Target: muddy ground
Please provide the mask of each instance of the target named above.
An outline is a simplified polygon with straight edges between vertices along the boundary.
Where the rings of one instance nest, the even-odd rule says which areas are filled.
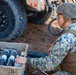
[[[22,43],[28,43],[29,45],[29,49],[31,50],[35,50],[48,53],[48,50],[51,45],[55,40],[57,37],[51,35],[49,32],[47,26],[48,28],[48,23],[49,23],[51,19],[48,19],[45,23],[41,25],[37,25],[29,23],[27,25],[25,32],[18,38],[13,42],[22,42],[20,43],[24,42]],[[27,67],[27,71],[29,74],[27,75],[46,75],[44,74],[40,71],[38,69],[34,69],[32,66],[28,66],[30,67]]]

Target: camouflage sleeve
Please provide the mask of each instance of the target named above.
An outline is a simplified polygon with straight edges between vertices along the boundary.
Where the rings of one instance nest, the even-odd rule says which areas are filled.
[[[68,52],[70,48],[70,43],[69,45],[70,41],[69,36],[65,35],[63,35],[59,38],[58,38],[54,45],[52,50],[49,55],[49,56],[44,57],[46,58],[33,58],[29,59],[29,62],[32,66],[37,67],[41,70],[43,71],[47,71],[52,70],[58,66],[62,61],[67,54],[67,52]]]

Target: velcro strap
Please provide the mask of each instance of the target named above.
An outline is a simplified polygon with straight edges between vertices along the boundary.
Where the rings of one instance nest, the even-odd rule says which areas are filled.
[[[66,30],[62,33],[67,33],[68,32],[74,34],[76,37],[76,32],[72,30]]]
[[[58,71],[62,69],[60,65],[58,66],[53,70],[49,71],[46,71],[46,73],[51,74],[49,75],[53,74]]]

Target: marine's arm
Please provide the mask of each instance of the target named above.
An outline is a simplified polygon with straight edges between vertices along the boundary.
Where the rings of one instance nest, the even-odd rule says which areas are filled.
[[[52,70],[58,66],[62,61],[67,54],[68,50],[69,52],[70,46],[69,42],[70,40],[68,35],[66,35],[68,36],[64,35],[60,37],[56,42],[52,50],[49,55],[49,56],[44,57],[46,58],[29,58],[27,59],[27,63],[31,64],[32,66],[37,67],[42,70],[44,71],[51,70]]]

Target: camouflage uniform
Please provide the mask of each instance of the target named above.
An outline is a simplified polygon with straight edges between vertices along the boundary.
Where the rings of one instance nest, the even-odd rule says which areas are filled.
[[[67,33],[63,34],[58,38],[54,44],[53,48],[48,57],[47,55],[45,58],[33,58],[29,59],[29,63],[35,67],[38,67],[40,70],[45,71],[49,71],[55,69],[62,61],[68,53],[69,52],[76,52],[76,36],[73,35],[75,34],[70,33]],[[55,75],[74,75],[76,74],[72,74],[67,72],[63,70],[64,71],[59,71],[54,74]],[[68,29],[72,30],[76,32],[76,23],[72,23],[74,24],[68,26],[66,29],[68,30]]]
[[[49,71],[53,70],[62,62],[66,55],[70,52],[75,52],[76,54],[76,36],[73,34],[68,32],[63,34],[55,41],[53,48],[52,49],[52,50],[49,55],[44,58],[40,57],[42,58],[30,58],[32,59],[28,58],[27,60],[27,64],[28,63],[34,66],[34,67],[38,67],[40,70],[45,71]],[[72,18],[70,19],[76,19],[76,4],[66,3],[62,4],[57,8],[57,13],[63,14],[66,19]],[[59,70],[61,71],[57,71],[57,72],[53,74],[56,75],[76,75],[76,74],[74,74],[67,72],[63,70]],[[76,23],[73,23],[66,28],[64,29],[67,30],[72,30],[76,32]]]

